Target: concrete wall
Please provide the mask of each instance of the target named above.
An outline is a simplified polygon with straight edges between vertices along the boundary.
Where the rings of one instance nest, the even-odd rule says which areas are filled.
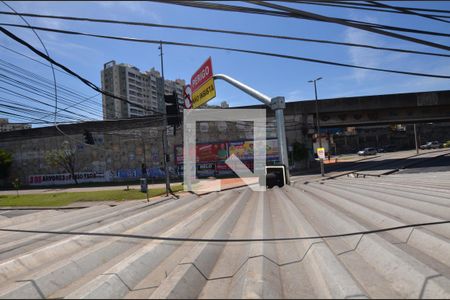
[[[63,135],[53,127],[32,129],[2,134],[0,138],[0,147],[13,154],[13,161],[11,178],[20,178],[22,183],[28,183],[31,175],[61,174],[68,173],[62,168],[56,168],[49,165],[45,158],[46,153],[54,149],[60,149],[65,141],[69,142],[72,148],[76,149],[76,164],[78,172],[89,172],[96,173],[99,181],[107,181],[133,179],[140,177],[141,165],[144,161],[151,174],[156,174],[163,167],[162,130],[157,124],[146,122],[142,120],[120,121],[93,122],[60,126],[65,135]],[[197,127],[197,143],[207,143],[249,140],[253,140],[253,128],[251,123],[215,122],[198,122]],[[296,141],[303,143],[308,143],[301,130],[303,121],[301,116],[286,117],[288,145],[292,145]],[[175,131],[175,135],[169,131],[169,146],[170,166],[173,172],[176,172],[174,146],[182,144],[183,138],[182,128]],[[267,127],[267,139],[276,138],[274,120],[269,117]],[[91,132],[95,141],[95,145],[84,144],[83,132],[86,128]]]

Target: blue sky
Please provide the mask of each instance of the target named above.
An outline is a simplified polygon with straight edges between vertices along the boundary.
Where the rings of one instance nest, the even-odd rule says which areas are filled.
[[[235,78],[270,96],[285,96],[288,101],[308,100],[314,98],[314,90],[308,80],[318,77],[324,77],[318,84],[318,98],[329,98],[448,89],[450,80],[426,78],[353,69],[278,58],[214,50],[169,46],[164,46],[165,76],[169,79],[181,78],[189,81],[192,74],[208,57],[212,56],[214,73],[223,73]],[[187,26],[194,26],[332,40],[435,52],[443,51],[339,25],[295,19],[206,10],[159,3],[140,2],[8,2],[17,10],[21,12],[117,19]],[[256,50],[377,67],[438,74],[450,75],[450,59],[435,57],[312,43],[189,31],[44,19],[26,18],[32,25],[102,34],[213,45]],[[38,32],[53,58],[100,86],[100,72],[105,62],[112,60],[133,64],[143,71],[152,68],[160,69],[158,45],[133,43],[66,35],[56,33]],[[408,27],[450,33],[450,24],[435,21],[413,16],[308,5],[292,5],[299,8],[326,15],[398,26]],[[255,100],[223,82],[216,81],[217,97],[210,103],[217,104],[226,99],[232,106],[259,104]],[[51,70],[0,47],[1,58],[51,79]],[[97,94],[73,78],[57,73],[58,83],[68,86],[83,95],[89,96]],[[450,10],[450,3],[431,2],[423,3],[389,2],[393,5],[424,7]],[[0,36],[0,44],[40,60],[32,52],[5,36]],[[38,48],[43,49],[30,30],[8,27],[8,29]],[[449,45],[449,38],[408,34],[414,36]],[[101,97],[97,96],[93,105],[88,109],[98,108],[93,114],[101,116]],[[24,23],[17,17],[0,15],[1,22]],[[4,4],[0,3],[2,10],[9,10]]]

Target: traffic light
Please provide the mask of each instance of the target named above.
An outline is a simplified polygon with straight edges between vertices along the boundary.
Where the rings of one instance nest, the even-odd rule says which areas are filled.
[[[175,131],[175,128],[181,125],[181,117],[180,108],[178,100],[178,98],[175,92],[171,95],[165,95],[164,98],[166,107],[167,123],[169,125],[173,125]]]
[[[95,144],[94,139],[91,132],[86,129],[84,131],[84,135],[85,143],[87,144],[91,144],[91,145]]]

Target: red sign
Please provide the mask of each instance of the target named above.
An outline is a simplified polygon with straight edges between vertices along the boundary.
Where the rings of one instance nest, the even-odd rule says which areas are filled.
[[[191,78],[191,89],[192,93],[193,93],[205,83],[210,79],[212,78],[213,74],[211,57],[210,56],[194,74]]]
[[[213,162],[221,160],[225,160],[227,157],[228,152],[226,143],[215,143],[213,144],[202,144],[196,145],[196,154],[197,162],[201,163],[206,162]]]

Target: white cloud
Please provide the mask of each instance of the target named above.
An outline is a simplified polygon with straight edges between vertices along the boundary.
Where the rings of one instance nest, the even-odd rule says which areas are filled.
[[[371,50],[366,48],[354,47],[349,47],[348,51],[350,58],[352,64],[363,66],[374,67],[379,67],[383,59],[383,55],[378,51]],[[374,45],[379,43],[376,38],[374,38],[372,33],[367,32],[354,28],[349,28],[345,30],[345,42],[361,44],[369,44]],[[352,77],[359,83],[366,79],[368,72],[372,72],[372,71],[360,69],[354,69],[353,72]]]
[[[101,51],[89,47],[72,42],[69,42],[60,40],[58,41],[46,41],[45,43],[48,50],[51,56],[55,54],[68,60],[74,61],[78,63],[86,66],[90,66],[92,61],[94,57],[98,57],[101,55]],[[76,53],[76,55],[73,54]]]
[[[117,18],[123,17],[123,13],[127,13],[142,16],[146,16],[150,21],[154,21],[158,23],[162,23],[162,20],[160,16],[146,6],[144,2],[136,1],[100,1],[95,3],[99,5],[104,9],[106,13]]]

